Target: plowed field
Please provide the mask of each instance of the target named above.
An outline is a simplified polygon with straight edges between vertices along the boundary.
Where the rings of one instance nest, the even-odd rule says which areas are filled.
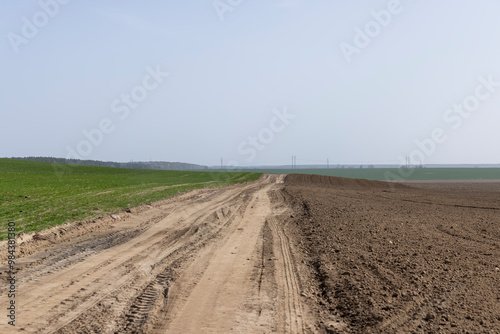
[[[451,182],[413,183],[408,185],[304,175],[288,175],[283,189],[288,202],[295,211],[294,221],[285,228],[300,244],[298,251],[300,261],[304,262],[302,273],[310,273],[303,280],[307,304],[313,306],[319,329],[332,333],[500,333],[500,183]]]

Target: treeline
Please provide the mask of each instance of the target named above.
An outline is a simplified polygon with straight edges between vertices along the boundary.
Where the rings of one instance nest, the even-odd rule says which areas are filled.
[[[149,162],[129,162],[127,163],[103,161],[71,159],[50,157],[13,157],[11,159],[41,162],[56,163],[78,165],[84,165],[106,167],[137,169],[171,170],[199,170],[210,169],[206,166],[188,163],[176,162],[151,161]]]

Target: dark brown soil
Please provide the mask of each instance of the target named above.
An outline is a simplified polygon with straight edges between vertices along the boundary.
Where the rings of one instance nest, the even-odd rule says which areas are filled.
[[[409,185],[308,175],[291,174],[286,177],[283,193],[295,211],[286,227],[303,258],[299,258],[306,270],[300,274],[303,294],[317,318],[317,327],[320,332],[335,333],[500,333],[500,183],[427,184],[423,183]]]

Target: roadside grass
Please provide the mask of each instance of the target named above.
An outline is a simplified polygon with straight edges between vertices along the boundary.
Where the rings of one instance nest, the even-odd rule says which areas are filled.
[[[166,198],[179,193],[199,188],[220,186],[257,180],[261,173],[244,172],[226,173],[206,171],[182,171],[140,170],[87,166],[56,164],[6,159],[0,159],[0,240],[6,240],[7,222],[16,222],[16,234],[37,231],[67,222],[90,219],[121,211],[132,207]]]

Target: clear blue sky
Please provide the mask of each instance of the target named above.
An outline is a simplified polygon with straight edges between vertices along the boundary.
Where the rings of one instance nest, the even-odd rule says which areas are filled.
[[[295,154],[298,164],[329,163],[399,163],[406,154],[427,163],[500,163],[500,87],[500,2],[495,0],[465,1],[384,1],[296,0],[112,1],[0,0],[0,113],[0,156],[50,156],[119,161],[177,161],[215,165],[221,160],[241,165],[287,164]]]

